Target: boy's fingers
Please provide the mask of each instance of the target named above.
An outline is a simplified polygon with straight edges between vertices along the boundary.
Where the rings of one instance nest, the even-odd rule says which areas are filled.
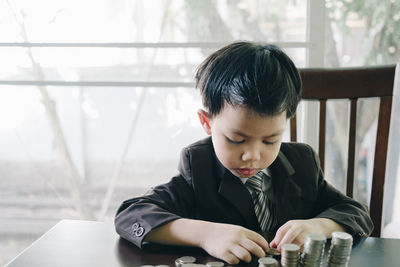
[[[286,233],[290,227],[287,223],[280,227],[276,233],[276,234],[272,242],[270,243],[274,243],[275,247],[279,246],[283,237],[284,237]]]
[[[229,264],[234,264],[234,265],[238,264],[240,260],[233,254],[230,252],[225,252],[227,253],[223,253],[225,254],[220,258]]]
[[[249,239],[244,239],[240,244],[242,247],[253,254],[258,257],[264,257],[265,255],[265,250],[256,243],[253,241]]]
[[[281,248],[283,244],[292,243],[292,241],[296,238],[297,234],[298,236],[299,228],[293,227],[291,227],[285,234],[281,240],[278,245],[278,250],[281,250]]]
[[[232,248],[232,254],[233,254],[238,258],[243,261],[248,263],[249,262],[251,261],[251,256],[249,252],[244,248],[240,246],[236,246]]]
[[[249,232],[248,238],[254,242],[258,245],[265,251],[267,251],[269,248],[268,242],[266,241],[264,237],[263,237],[259,234],[255,232],[251,231]]]

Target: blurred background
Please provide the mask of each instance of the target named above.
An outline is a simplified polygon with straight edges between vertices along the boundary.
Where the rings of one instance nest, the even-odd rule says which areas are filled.
[[[4,265],[61,219],[76,219],[112,221],[118,205],[124,200],[144,193],[149,187],[166,182],[176,173],[181,148],[206,136],[197,120],[196,110],[202,107],[199,92],[194,89],[193,77],[196,66],[210,53],[235,40],[246,40],[273,43],[281,47],[293,60],[298,67],[341,67],[395,64],[400,58],[400,2],[395,0],[142,0],[0,0],[0,264]],[[347,160],[348,101],[330,101],[327,110],[327,141],[325,168],[326,179],[344,192]],[[371,180],[373,153],[371,146],[375,139],[378,102],[375,98],[358,103],[357,147],[358,162],[356,170],[355,198],[368,205]],[[387,172],[385,198],[384,237],[400,237],[400,217],[399,144],[391,144],[392,157]],[[310,102],[302,102],[298,109],[299,125],[299,140],[310,144],[318,151],[318,104]],[[399,133],[400,125],[397,121],[392,137]]]

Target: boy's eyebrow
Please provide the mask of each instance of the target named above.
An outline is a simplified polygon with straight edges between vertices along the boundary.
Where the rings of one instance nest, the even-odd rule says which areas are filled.
[[[265,138],[269,138],[274,137],[280,135],[284,132],[284,129],[280,130],[270,135],[262,137]],[[249,137],[249,136],[235,129],[232,128],[230,129],[233,133],[246,138]]]

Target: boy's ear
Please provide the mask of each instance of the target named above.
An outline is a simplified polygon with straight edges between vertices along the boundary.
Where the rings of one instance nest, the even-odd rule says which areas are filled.
[[[210,124],[210,120],[208,112],[205,111],[201,109],[197,111],[199,112],[197,113],[201,124],[203,128],[208,135],[210,135],[212,134]]]

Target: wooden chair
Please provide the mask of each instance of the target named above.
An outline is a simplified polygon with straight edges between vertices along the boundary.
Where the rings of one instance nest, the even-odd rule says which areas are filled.
[[[373,168],[372,188],[370,200],[370,214],[375,227],[371,236],[379,237],[381,233],[382,212],[387,151],[394,83],[395,69],[395,65],[389,66],[334,69],[301,69],[300,72],[302,78],[303,86],[302,98],[306,100],[319,100],[320,106],[319,133],[319,155],[321,162],[322,169],[324,168],[325,156],[326,110],[326,104],[328,99],[350,99],[350,118],[349,135],[348,162],[346,192],[348,196],[353,197],[355,150],[357,100],[360,98],[379,97],[380,101],[374,163]],[[292,117],[290,124],[290,131],[291,141],[295,143],[297,134],[296,127],[296,118]]]

